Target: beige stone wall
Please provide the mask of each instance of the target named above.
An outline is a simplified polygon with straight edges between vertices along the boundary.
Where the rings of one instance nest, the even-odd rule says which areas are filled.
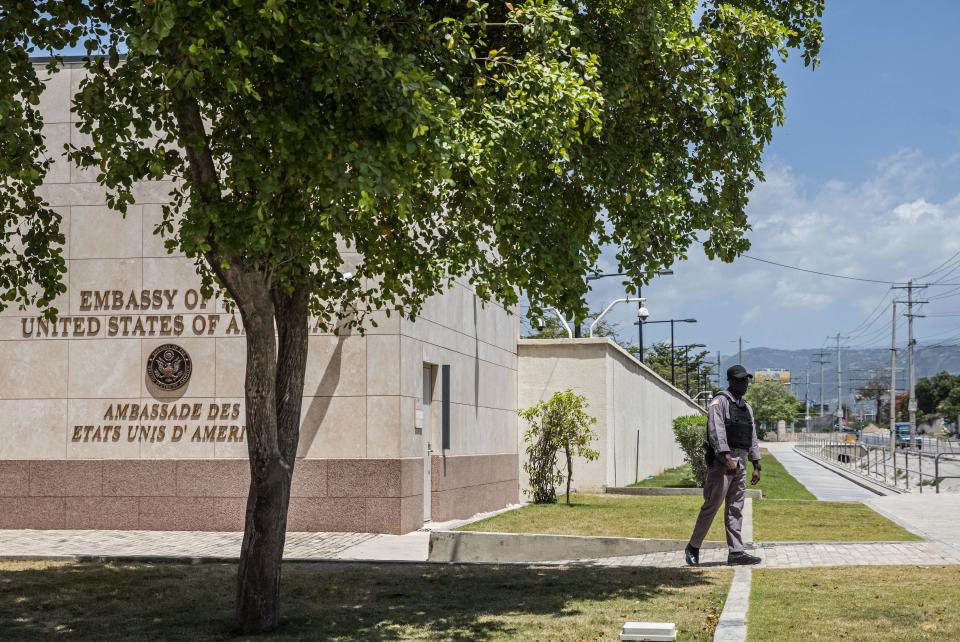
[[[0,461],[19,462],[38,479],[47,474],[43,461],[95,462],[104,498],[112,469],[99,462],[221,462],[231,472],[246,456],[243,404],[245,345],[239,317],[228,314],[221,303],[198,298],[199,281],[191,262],[181,255],[168,255],[155,231],[172,184],[164,181],[135,186],[136,202],[124,217],[107,208],[104,192],[92,171],[80,171],[60,156],[64,142],[81,143],[68,103],[83,73],[76,67],[53,76],[42,99],[47,147],[57,160],[42,189],[43,197],[63,215],[68,291],[56,303],[62,317],[53,328],[37,319],[37,310],[8,309],[0,313]],[[423,439],[430,437],[434,446],[432,491],[440,502],[451,488],[475,488],[480,500],[460,504],[496,508],[516,498],[516,473],[505,476],[499,468],[470,463],[511,457],[516,471],[517,319],[497,304],[482,307],[465,282],[459,280],[451,291],[431,299],[415,324],[377,314],[379,327],[340,337],[314,332],[310,339],[299,457],[345,471],[339,489],[354,484],[358,492],[314,495],[314,518],[306,504],[292,513],[291,527],[331,528],[337,525],[316,515],[342,515],[338,530],[369,529],[395,533],[420,527],[423,515]],[[440,447],[440,380],[435,380],[431,435],[418,434],[414,426],[424,363],[451,366],[451,445],[446,451]],[[152,349],[173,342],[188,351],[194,369],[188,385],[174,392],[158,391],[146,376],[145,362]],[[170,507],[199,496],[179,489],[195,487],[203,477],[189,478],[197,469],[177,466],[175,493],[164,495]],[[144,502],[157,506],[154,496],[126,495],[124,524],[159,524],[143,518]],[[401,484],[399,476],[368,468],[363,461],[394,462],[398,471],[419,470],[419,485]],[[66,516],[69,495],[36,491],[43,483],[14,497],[44,497]],[[236,483],[217,497],[235,510],[246,489],[235,473],[229,474]],[[149,409],[144,420],[117,420],[112,414],[133,405]],[[370,475],[396,480],[397,492],[384,493],[368,483]],[[165,421],[161,415],[189,407],[188,416]],[[236,520],[216,518],[208,527],[238,526]],[[448,499],[438,514],[454,516],[457,511]]]
[[[591,463],[579,458],[574,463],[573,488],[586,491],[599,490],[605,486],[622,486],[682,463],[683,456],[672,435],[672,419],[678,416],[699,413],[703,410],[685,395],[638,361],[614,342],[606,338],[587,339],[521,340],[519,344],[519,408],[529,407],[559,391],[570,389],[586,397],[589,406],[588,412],[598,420],[593,429],[597,436],[591,446],[600,453],[600,458]],[[522,463],[524,448],[521,425],[518,449]],[[526,476],[521,474],[521,488],[527,488]]]

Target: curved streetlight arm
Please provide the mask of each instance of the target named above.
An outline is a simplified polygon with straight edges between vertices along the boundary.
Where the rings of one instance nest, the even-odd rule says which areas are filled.
[[[573,332],[571,328],[567,322],[562,314],[554,307],[550,307],[546,309],[553,311],[556,315],[560,321],[566,331],[569,338],[573,338]]]
[[[591,323],[589,330],[589,337],[593,338],[594,329],[607,313],[616,305],[620,303],[629,303],[638,301],[642,303],[645,302],[645,298],[626,297],[624,298],[617,299],[610,303],[596,319]]]

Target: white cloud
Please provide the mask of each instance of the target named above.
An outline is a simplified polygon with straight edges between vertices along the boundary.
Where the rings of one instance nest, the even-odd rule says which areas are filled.
[[[914,201],[899,205],[893,210],[895,215],[903,220],[911,222],[917,222],[922,216],[931,216],[935,218],[940,218],[943,213],[943,208],[937,205],[929,203],[925,199],[921,198]]]
[[[876,163],[873,174],[859,183],[830,180],[813,186],[786,164],[772,159],[765,167],[766,181],[755,188],[748,210],[752,248],[747,254],[808,269],[870,279],[902,281],[924,274],[960,250],[960,194],[943,201],[934,197],[937,185],[950,184],[950,160],[938,165],[915,150],[903,149]],[[888,292],[887,286],[822,277],[780,268],[742,258],[731,265],[708,261],[699,250],[691,247],[690,259],[674,266],[675,276],[661,278],[644,291],[652,319],[698,317],[698,326],[684,328],[682,341],[695,340],[727,351],[726,343],[749,331],[752,346],[818,347],[826,335],[856,328]],[[619,284],[605,283],[591,297],[592,308],[616,296]],[[634,332],[627,310],[618,310],[612,320],[621,322],[624,333]],[[960,309],[960,298],[943,302],[940,309]],[[938,321],[931,319],[923,325],[932,334]],[[960,282],[960,270],[949,279]]]

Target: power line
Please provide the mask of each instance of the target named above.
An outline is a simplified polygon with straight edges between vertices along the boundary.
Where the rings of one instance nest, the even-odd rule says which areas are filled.
[[[952,262],[956,259],[960,258],[960,251],[958,251],[945,261],[938,266],[932,270],[923,275],[917,277],[917,280],[923,279],[944,269],[948,264]]]
[[[880,280],[849,276],[808,269],[781,263],[749,255],[744,254],[740,256],[756,261],[773,265],[784,268],[817,275],[848,280],[863,282],[877,283],[889,285],[895,285],[899,283],[895,281]]]
[[[867,319],[860,323],[857,327],[845,334],[848,340],[864,335],[882,316],[884,311],[882,307],[888,300],[892,293],[890,290],[887,293],[868,316]]]

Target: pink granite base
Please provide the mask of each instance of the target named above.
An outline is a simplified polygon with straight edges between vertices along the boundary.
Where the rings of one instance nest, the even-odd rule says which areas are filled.
[[[237,531],[243,528],[249,480],[248,461],[240,459],[207,460],[46,460],[0,461],[0,529],[87,529]],[[298,459],[292,484],[288,527],[289,531],[340,531],[400,534],[421,528],[423,521],[423,471],[421,459]],[[476,455],[432,458],[432,493],[433,521],[465,517],[481,511],[492,510],[517,501],[517,455]]]
[[[517,454],[495,454],[437,457],[433,457],[431,506],[433,521],[440,521],[466,518],[475,514],[499,509],[519,501],[519,462]]]

